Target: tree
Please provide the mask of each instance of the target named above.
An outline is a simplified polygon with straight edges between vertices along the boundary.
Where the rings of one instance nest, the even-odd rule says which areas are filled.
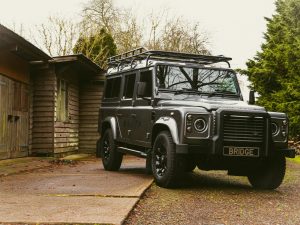
[[[83,13],[83,19],[82,23],[87,28],[83,30],[90,30],[94,31],[103,27],[111,34],[115,41],[118,53],[125,52],[141,46],[142,45],[149,49],[175,51],[181,51],[193,53],[210,54],[207,47],[208,39],[205,33],[199,29],[199,24],[195,24],[176,16],[169,19],[165,10],[161,13],[152,14],[145,16],[145,24],[142,24],[133,14],[131,10],[122,8],[117,8],[114,4],[114,0],[90,0],[84,8]]]
[[[84,24],[85,30],[89,30],[90,32],[94,32],[103,28],[104,28],[110,33],[113,38],[115,42],[117,47],[118,53],[126,52],[141,45],[141,41],[142,35],[141,28],[137,21],[136,17],[134,17],[130,10],[118,8],[114,5],[114,0],[90,0],[85,6],[83,10],[83,19],[82,23]]]
[[[51,56],[59,56],[71,54],[73,53],[73,48],[76,41],[78,39],[79,27],[74,23],[70,20],[62,17],[56,16],[50,16],[47,23],[43,24],[37,25],[36,29],[38,34],[35,38],[35,32],[30,31],[32,33],[31,37],[38,46],[44,50]]]
[[[199,54],[204,54],[206,55],[210,53],[207,47],[208,40],[204,33],[199,30],[199,24],[192,24],[180,18],[175,18],[168,21],[164,24],[162,33],[160,38],[158,39],[161,44],[160,49],[163,50],[170,51],[185,52]]]
[[[106,28],[102,28],[100,31],[92,35],[88,36],[86,36],[82,35],[78,40],[73,50],[75,54],[76,53],[82,53],[102,68],[105,69],[107,68],[107,58],[112,56],[116,54],[116,46],[112,37],[105,29]]]
[[[255,57],[247,62],[247,69],[242,72],[247,75],[252,83],[252,87],[261,95],[258,100],[258,104],[265,106],[268,110],[281,111],[288,113],[290,120],[290,131],[293,136],[300,133],[300,47],[300,0],[277,0],[276,5],[276,12],[272,18],[266,18],[267,24],[267,30],[264,36],[265,42],[261,47],[261,51],[257,53]]]
[[[92,26],[92,30],[94,28],[98,29],[98,30],[103,28],[107,30],[109,33],[114,34],[119,29],[120,17],[120,10],[115,7],[112,0],[91,0],[84,6],[83,11],[83,22]]]

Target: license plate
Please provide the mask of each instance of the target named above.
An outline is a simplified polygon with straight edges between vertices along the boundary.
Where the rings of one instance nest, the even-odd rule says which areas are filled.
[[[228,156],[236,156],[253,157],[259,157],[259,147],[242,147],[228,146],[224,146],[223,151],[223,155]]]

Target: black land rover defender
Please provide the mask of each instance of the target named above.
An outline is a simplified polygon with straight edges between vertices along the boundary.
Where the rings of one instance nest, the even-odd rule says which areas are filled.
[[[124,153],[147,158],[147,169],[152,171],[156,183],[163,187],[170,187],[175,184],[184,172],[190,172],[197,167],[202,170],[227,170],[229,175],[247,176],[253,187],[267,189],[275,189],[281,184],[285,174],[286,161],[285,157],[295,157],[295,149],[288,149],[288,119],[286,114],[277,112],[268,112],[262,107],[254,105],[254,92],[250,92],[250,98],[249,103],[244,102],[235,71],[230,69],[229,58],[221,56],[208,56],[193,54],[159,51],[147,51],[144,47],[110,58],[104,95],[99,115],[99,131],[101,138],[98,143],[98,150],[101,154],[104,168],[112,171],[120,169]],[[219,67],[223,62],[228,66]]]

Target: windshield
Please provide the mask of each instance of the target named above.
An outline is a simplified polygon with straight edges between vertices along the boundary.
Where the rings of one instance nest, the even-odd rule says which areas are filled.
[[[190,92],[192,91],[202,93],[210,94],[217,93],[238,94],[238,86],[235,75],[232,71],[218,69],[204,68],[198,68],[181,66],[157,65],[157,71],[156,82],[158,86],[159,90],[164,90],[178,92]]]

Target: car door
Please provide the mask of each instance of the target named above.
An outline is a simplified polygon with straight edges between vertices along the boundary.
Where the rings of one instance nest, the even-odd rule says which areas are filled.
[[[134,95],[135,91],[136,73],[135,73],[124,74],[122,83],[123,87],[123,92],[122,94],[120,103],[120,107],[117,111],[117,118],[120,130],[120,137],[121,141],[132,144],[134,143],[133,130],[134,123],[136,115],[133,113]]]
[[[152,68],[148,69],[144,70],[140,70],[138,76],[138,81],[146,83],[146,95],[142,97],[136,95],[133,107],[132,112],[135,116],[135,120],[133,122],[133,134],[138,145],[146,147],[151,147],[150,139],[151,141],[151,131],[153,124],[152,116],[153,112],[152,101],[153,103],[153,79]]]

